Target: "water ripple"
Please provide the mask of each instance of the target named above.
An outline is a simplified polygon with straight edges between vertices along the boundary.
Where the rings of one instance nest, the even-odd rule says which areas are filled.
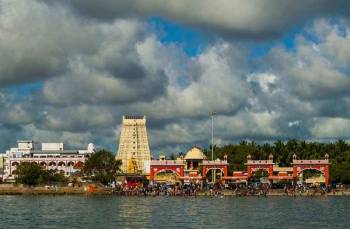
[[[228,197],[224,199],[204,197],[193,198],[177,197],[110,197],[64,196],[0,196],[0,228],[265,228],[350,228],[350,199],[345,197],[333,198],[288,198],[284,197],[262,198],[238,198]]]

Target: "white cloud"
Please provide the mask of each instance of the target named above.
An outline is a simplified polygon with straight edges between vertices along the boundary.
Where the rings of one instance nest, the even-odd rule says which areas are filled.
[[[166,96],[160,97],[150,103],[136,103],[130,106],[133,111],[142,111],[154,118],[159,119],[169,119],[189,117],[193,118],[207,116],[210,111],[215,111],[221,113],[233,113],[245,104],[250,92],[249,86],[244,77],[244,73],[246,65],[240,55],[245,55],[244,51],[238,47],[225,42],[218,42],[210,48],[197,57],[192,59],[191,63],[196,67],[188,68],[194,70],[187,75],[191,75],[199,74],[194,79],[188,80],[186,86],[179,87],[176,80],[171,81],[172,83],[168,86]]]
[[[90,132],[82,133],[74,133],[66,131],[61,132],[37,129],[34,125],[30,124],[29,125],[23,126],[23,131],[21,137],[25,138],[26,139],[33,139],[37,141],[44,142],[61,142],[65,143],[67,147],[65,148],[82,149],[87,149],[88,142],[89,143],[94,138]],[[11,139],[12,142],[15,142],[15,139]]]
[[[312,135],[316,138],[328,138],[332,139],[337,138],[341,138],[346,137],[347,139],[350,135],[350,119],[340,118],[315,118],[314,121],[314,125],[311,129]]]
[[[190,57],[175,43],[162,43],[149,25],[134,19],[120,19],[131,12],[122,12],[125,7],[131,7],[137,15],[140,8],[132,2],[117,2],[121,14],[115,19],[115,9],[111,6],[112,21],[101,21],[78,16],[65,5],[50,5],[35,1],[14,1],[2,7],[0,15],[0,50],[4,58],[0,57],[0,84],[4,89],[0,91],[0,144],[7,146],[9,141],[15,142],[16,138],[29,138],[39,141],[63,141],[75,147],[82,147],[91,142],[114,148],[123,114],[147,114],[151,149],[179,149],[196,144],[206,146],[210,144],[211,121],[208,113],[213,110],[219,114],[215,118],[215,142],[223,144],[245,139],[269,141],[278,138],[304,138],[349,136],[347,129],[350,116],[349,80],[348,27],[343,21],[336,24],[323,20],[318,20],[295,37],[293,50],[288,50],[278,45],[253,64],[250,58],[250,47],[242,41],[229,41],[218,38],[211,40],[206,48],[196,56]],[[253,3],[262,7],[253,9],[250,2],[240,4],[243,14],[224,15],[237,1],[227,2],[227,9],[219,5],[212,6],[213,17],[205,17],[193,9],[192,3],[184,9],[178,1],[164,6],[157,5],[160,1],[154,1],[144,14],[161,11],[170,18],[208,28],[215,27],[221,31],[230,31],[239,34],[263,34],[269,31],[275,33],[290,22],[274,22],[270,26],[271,18],[280,12],[264,15],[259,11],[270,12],[274,8],[262,0]],[[20,89],[7,86],[37,80],[43,81],[43,88],[27,95],[22,93]],[[214,3],[203,1],[196,6],[205,9]],[[70,1],[82,8],[88,2]],[[30,28],[24,27],[23,21],[32,21]],[[308,12],[310,8],[296,10]],[[193,16],[188,13],[192,6]],[[292,3],[285,3],[284,8]]]
[[[323,20],[318,20],[307,30],[312,31],[319,31],[313,34],[314,38],[320,40],[316,43],[302,35],[296,37],[294,51],[289,51],[279,46],[272,49],[267,60],[267,64],[271,66],[272,73],[278,76],[278,87],[293,95],[297,96],[303,100],[319,100],[347,96],[350,83],[347,69],[348,67],[346,57],[335,50],[342,49],[346,50],[348,45],[336,42],[337,39],[346,39],[342,35],[329,28],[337,28],[337,26]],[[328,37],[334,37],[335,36],[338,38],[330,42]],[[338,48],[329,48],[331,44]],[[348,28],[344,27],[347,34]]]

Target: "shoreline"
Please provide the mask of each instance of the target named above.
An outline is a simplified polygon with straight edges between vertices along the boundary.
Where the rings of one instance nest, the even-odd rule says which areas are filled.
[[[120,193],[112,188],[100,187],[95,187],[94,192],[89,192],[87,186],[75,187],[66,187],[68,186],[60,187],[45,186],[31,187],[5,185],[7,186],[2,188],[0,184],[0,195],[62,195],[74,195],[97,196],[112,196],[135,197],[155,197],[159,196],[174,197],[236,197],[262,197],[260,198],[269,197],[291,197],[295,198],[300,197],[345,197],[343,196],[350,197],[350,190],[346,189],[333,191],[325,194],[309,192],[299,193],[291,193],[287,194],[281,190],[270,190],[266,195],[240,195],[235,193],[231,190],[224,190],[221,194],[217,195],[210,195],[209,191],[202,191],[198,192],[196,196],[180,195],[176,196],[156,195],[158,196],[150,195],[146,196],[142,195],[123,195],[121,191]]]

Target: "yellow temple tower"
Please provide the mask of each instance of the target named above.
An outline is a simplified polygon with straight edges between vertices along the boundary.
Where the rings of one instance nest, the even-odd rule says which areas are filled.
[[[118,152],[117,151],[116,159],[121,160],[122,162],[121,170],[125,173],[134,174],[149,174],[149,166],[151,158],[150,148],[149,147],[146,126],[146,116],[123,116]]]

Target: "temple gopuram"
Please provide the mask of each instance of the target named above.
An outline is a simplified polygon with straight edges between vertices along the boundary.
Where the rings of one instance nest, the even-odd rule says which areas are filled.
[[[120,137],[118,151],[115,159],[123,161],[122,162],[121,170],[126,174],[138,174],[145,175],[149,173],[149,163],[151,159],[151,155],[149,146],[147,133],[146,126],[146,116],[123,116],[121,132]]]

